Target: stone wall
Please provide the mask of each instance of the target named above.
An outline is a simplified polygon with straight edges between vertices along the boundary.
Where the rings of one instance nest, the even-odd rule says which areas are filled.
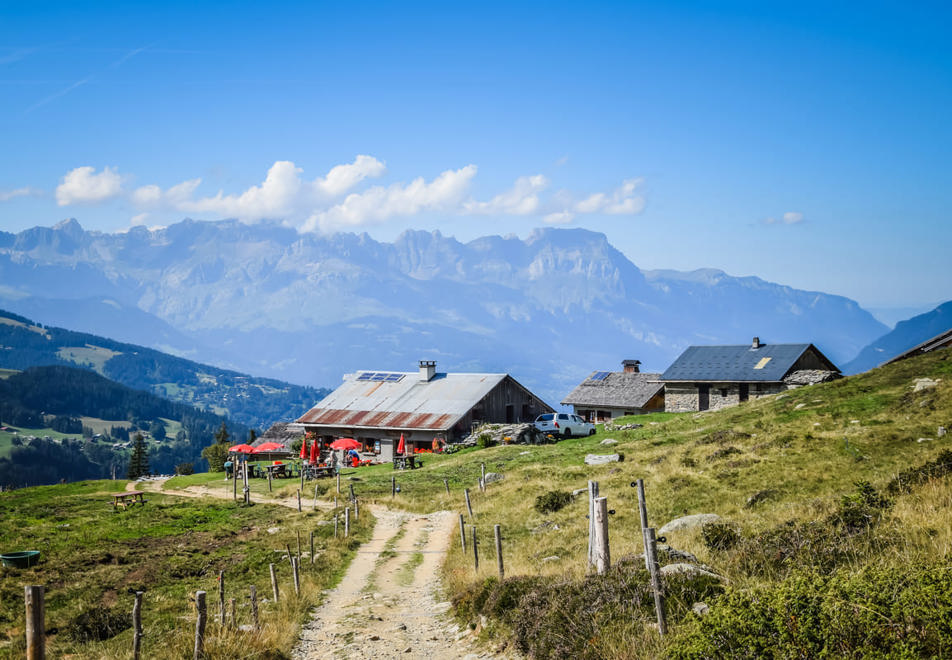
[[[665,410],[668,412],[689,412],[698,410],[698,391],[696,387],[688,384],[665,384]]]
[[[698,411],[699,399],[697,384],[665,384],[665,412],[693,412]],[[716,410],[740,404],[740,388],[738,383],[710,383],[708,410]],[[776,383],[748,384],[748,399],[752,400],[764,396],[775,394],[788,389],[782,384]]]

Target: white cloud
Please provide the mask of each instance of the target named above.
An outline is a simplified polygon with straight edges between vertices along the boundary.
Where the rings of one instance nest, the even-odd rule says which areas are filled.
[[[787,212],[782,215],[780,219],[771,216],[763,220],[763,224],[770,225],[784,224],[789,225],[802,223],[804,219],[803,213],[798,212]]]
[[[551,213],[542,218],[544,223],[552,225],[562,225],[570,223],[575,218],[575,214],[569,211],[563,211],[559,212]]]
[[[487,202],[468,201],[463,205],[466,211],[473,214],[496,215],[532,215],[538,213],[540,209],[540,202],[539,193],[546,189],[549,183],[544,175],[533,175],[518,178],[511,189],[496,196]]]
[[[644,198],[636,193],[643,180],[639,178],[626,180],[610,194],[602,193],[595,193],[574,205],[574,210],[578,213],[585,214],[602,213],[613,215],[632,215],[640,213],[644,208]]]
[[[387,187],[375,186],[363,192],[350,194],[339,204],[311,216],[304,225],[303,230],[308,231],[319,229],[327,231],[380,223],[394,216],[408,216],[427,211],[447,211],[459,206],[477,170],[476,165],[469,165],[457,170],[446,170],[428,184],[421,176],[407,184],[398,183]]]
[[[366,178],[382,176],[386,171],[386,165],[372,156],[358,155],[353,163],[340,165],[333,167],[324,178],[319,178],[314,181],[315,188],[329,196],[337,196],[346,192]]]
[[[40,194],[40,191],[34,189],[29,187],[15,189],[6,191],[0,190],[0,202],[8,201],[21,196],[35,196]]]
[[[97,174],[94,167],[88,166],[82,166],[74,169],[66,174],[55,192],[58,205],[63,206],[76,203],[95,203],[104,201],[118,196],[121,192],[122,181],[120,176],[113,168],[105,167],[102,172]]]
[[[147,218],[148,220],[149,214],[147,213],[141,213],[131,218],[130,223],[131,226],[136,226],[145,225]]]

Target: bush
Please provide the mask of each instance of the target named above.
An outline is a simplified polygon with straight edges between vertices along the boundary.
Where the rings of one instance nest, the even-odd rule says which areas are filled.
[[[131,618],[127,612],[122,612],[101,607],[94,607],[85,611],[68,623],[65,633],[68,638],[83,643],[106,640],[131,627]]]
[[[917,467],[909,468],[901,472],[889,482],[886,489],[889,494],[898,494],[910,492],[916,486],[938,477],[944,476],[952,471],[952,450],[947,449],[942,451],[934,461],[927,462]]]
[[[487,433],[482,433],[477,439],[476,447],[483,449],[494,446],[495,443],[491,435]]]
[[[836,573],[831,576],[798,573],[778,584],[742,591],[731,591],[710,603],[710,613],[703,618],[694,620],[668,650],[671,658],[847,657],[944,657],[952,646],[952,568],[947,565],[921,565],[916,567],[869,568],[856,575]]]
[[[557,511],[563,508],[572,501],[572,497],[571,493],[560,491],[550,491],[537,497],[534,506],[535,510],[543,514]]]
[[[729,524],[715,521],[706,523],[702,527],[702,536],[704,544],[709,550],[720,551],[728,550],[736,546],[740,540],[740,533]]]
[[[190,475],[194,474],[194,465],[190,462],[185,462],[187,463],[182,463],[175,466],[175,475]]]

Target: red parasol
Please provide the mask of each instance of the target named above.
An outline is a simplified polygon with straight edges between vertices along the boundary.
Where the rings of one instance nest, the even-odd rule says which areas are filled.
[[[301,446],[300,453],[300,459],[304,459],[307,454],[307,441],[308,440],[304,439]]]
[[[266,442],[253,449],[251,453],[267,453],[271,452],[284,451],[286,450],[283,444],[274,442]]]
[[[361,443],[352,438],[339,438],[329,445],[332,449],[339,450],[343,450],[356,449],[360,447]]]
[[[318,442],[315,440],[312,442],[310,454],[310,463],[315,464],[318,462],[319,454]]]
[[[253,447],[247,444],[238,444],[228,448],[228,452],[249,453],[255,449]]]
[[[401,434],[398,445],[397,449],[397,453],[401,455],[405,453],[405,439],[403,434]]]

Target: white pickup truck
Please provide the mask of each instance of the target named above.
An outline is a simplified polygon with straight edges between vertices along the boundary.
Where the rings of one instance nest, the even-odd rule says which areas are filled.
[[[541,415],[534,422],[535,427],[542,432],[554,435],[560,435],[567,438],[573,435],[592,435],[596,433],[595,425],[585,421],[584,419],[575,414],[561,413],[550,413]]]

